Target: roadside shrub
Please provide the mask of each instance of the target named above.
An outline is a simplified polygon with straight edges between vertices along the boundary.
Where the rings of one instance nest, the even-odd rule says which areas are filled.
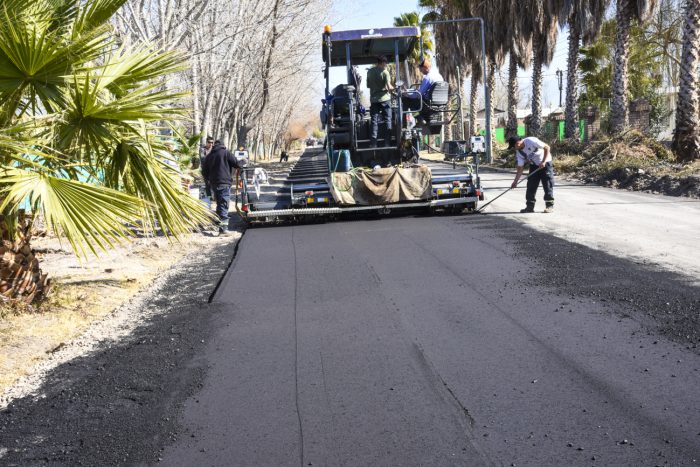
[[[584,159],[581,155],[573,155],[567,154],[561,155],[555,154],[553,161],[554,168],[557,173],[572,173],[577,170]]]

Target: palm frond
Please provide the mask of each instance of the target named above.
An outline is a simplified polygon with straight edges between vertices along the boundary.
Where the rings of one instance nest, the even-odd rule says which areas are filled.
[[[116,97],[110,93],[102,83],[103,77],[87,74],[81,77],[76,76],[67,91],[71,94],[66,100],[67,104],[54,128],[54,142],[62,152],[72,152],[78,160],[84,160],[86,154],[97,149],[105,153],[111,153],[120,139],[138,134],[140,123],[146,121],[157,122],[166,117],[182,117],[184,109],[168,105],[185,95],[181,93],[172,93],[159,89],[160,85],[156,82],[133,89],[130,93]]]
[[[158,50],[147,44],[134,47],[115,47],[108,20],[127,0],[1,0],[0,5],[0,209],[10,218],[27,198],[34,208],[43,210],[49,227],[67,238],[78,255],[108,248],[130,234],[129,225],[138,222],[153,230],[160,229],[166,236],[177,236],[212,221],[212,214],[182,186],[182,178],[161,134],[164,119],[170,124],[183,118],[185,109],[177,104],[185,94],[171,91],[163,84],[165,76],[186,69],[186,61],[181,53]],[[188,151],[198,144],[196,139],[183,137]]]
[[[158,225],[166,234],[177,235],[190,231],[200,225],[211,223],[213,216],[201,203],[190,196],[182,187],[179,174],[171,165],[166,163],[163,154],[167,152],[166,147],[150,138],[124,141],[117,146],[111,158],[103,163],[105,170],[105,182],[109,187],[118,188],[149,203],[144,215],[152,225]]]
[[[133,234],[128,227],[137,223],[144,208],[143,201],[124,193],[106,187],[96,186],[35,171],[20,170],[12,167],[5,167],[0,170],[0,193],[4,198],[0,211],[18,209],[20,204],[29,199],[32,206],[43,211],[47,223],[55,231],[65,236],[76,253],[86,257],[87,249],[96,255],[97,248],[105,250]]]
[[[97,28],[103,27],[110,19],[126,2],[126,0],[92,0],[88,2],[81,3],[81,8],[79,8],[73,25],[72,38],[76,38]]]
[[[105,58],[105,64],[99,67],[100,80],[99,86],[107,88],[115,95],[119,97],[133,89],[143,86],[143,83],[159,78],[165,75],[182,71],[188,68],[187,58],[182,54],[175,51],[156,51],[148,43],[132,48],[122,47]]]
[[[25,21],[23,17],[14,17],[9,9],[3,9],[0,18],[0,103],[7,114],[15,112],[20,101],[17,96],[27,96],[31,99],[37,99],[47,112],[62,108],[65,104],[61,90],[68,76],[80,69],[82,65],[97,59],[110,41],[104,33],[108,29],[99,29],[71,41],[67,41],[62,30],[41,27],[36,23]],[[11,103],[15,108],[8,108]]]

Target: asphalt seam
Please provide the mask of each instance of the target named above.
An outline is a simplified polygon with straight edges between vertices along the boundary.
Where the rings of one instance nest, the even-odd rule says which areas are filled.
[[[300,465],[304,467],[304,443],[303,428],[299,402],[298,375],[299,352],[298,351],[298,327],[297,323],[298,309],[298,302],[297,298],[298,294],[297,255],[295,239],[294,235],[296,227],[292,226],[291,237],[292,247],[294,262],[294,333],[295,359],[294,367],[295,385],[295,404],[299,430],[300,458]]]
[[[227,276],[229,271],[233,264],[237,256],[239,249],[240,245],[247,230],[245,227],[241,233],[241,237],[236,241],[231,259],[226,266],[223,272],[219,278],[213,290],[207,299],[207,303],[210,304],[212,303],[218,291],[224,280]]]

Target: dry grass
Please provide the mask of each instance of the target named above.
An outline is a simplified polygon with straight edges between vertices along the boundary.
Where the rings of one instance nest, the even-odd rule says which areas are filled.
[[[670,175],[672,174],[679,177],[685,177],[692,176],[700,174],[700,159],[695,161],[678,166],[680,167],[672,168],[666,167],[667,172],[664,172],[662,167],[662,175]]]
[[[700,197],[700,161],[684,164],[677,161],[673,153],[663,144],[636,130],[629,130],[610,138],[585,144],[575,140],[567,140],[552,144],[553,161],[556,172],[601,185],[677,196]],[[498,144],[494,149],[494,160],[489,166],[514,169],[516,165],[515,153]],[[426,159],[432,156],[420,154]]]
[[[677,162],[674,155],[667,147],[655,140],[635,130],[630,130],[611,138],[586,145],[576,142],[572,143],[562,142],[554,145],[555,165],[559,173],[569,173],[580,179],[613,187],[679,196],[700,197],[700,160],[690,164],[684,164]]]
[[[556,173],[574,173],[583,161],[583,156],[579,155],[559,155],[554,159],[553,163]]]

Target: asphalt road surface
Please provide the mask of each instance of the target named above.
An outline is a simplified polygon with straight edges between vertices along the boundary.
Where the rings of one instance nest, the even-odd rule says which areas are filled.
[[[247,230],[211,304],[204,303],[233,251],[191,265],[145,306],[159,311],[129,337],[51,371],[38,395],[17,400],[0,414],[0,465],[111,465],[140,464],[222,466],[447,465],[610,466],[697,465],[700,461],[700,302],[696,224],[700,221],[697,201],[559,184],[555,214],[515,215],[525,193],[520,188],[490,206],[486,215],[421,217],[416,215]],[[487,175],[491,195],[509,184],[510,175]]]
[[[622,190],[618,190],[583,184],[558,178],[555,187],[556,208],[553,215],[520,215],[519,210],[525,207],[525,182],[484,209],[486,213],[515,219],[541,231],[551,233],[562,238],[608,252],[623,258],[654,265],[700,279],[700,253],[697,248],[700,226],[700,199],[665,196]],[[482,173],[482,179],[488,199],[492,199],[509,187],[513,179],[513,173],[497,172]],[[537,194],[536,211],[544,210],[543,193],[541,187]]]
[[[204,354],[211,367],[203,389],[185,404],[183,423],[188,433],[165,451],[163,462],[173,465],[690,465],[700,458],[700,364],[691,340],[677,345],[657,336],[664,324],[650,324],[658,308],[697,311],[700,293],[682,278],[640,269],[639,265],[558,240],[497,216],[460,217],[408,217],[250,230],[244,237],[237,258],[217,294],[216,331]]]

